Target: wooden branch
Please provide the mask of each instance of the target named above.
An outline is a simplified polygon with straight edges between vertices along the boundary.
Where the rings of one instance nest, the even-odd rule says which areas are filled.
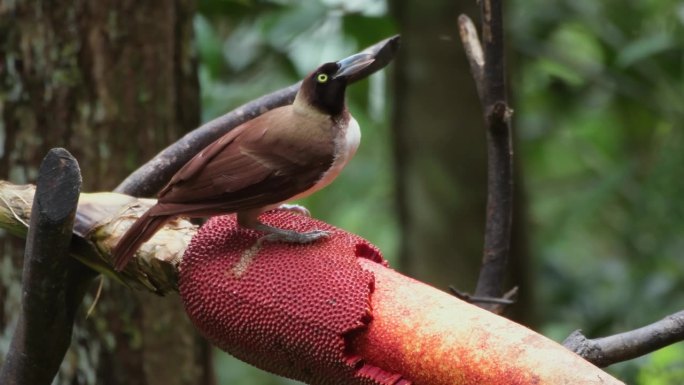
[[[620,362],[625,361],[647,354],[664,347],[684,340],[684,311],[680,311],[652,324],[630,331],[606,337],[594,339],[588,339],[578,330],[574,331],[563,343],[565,347],[597,366],[604,367]]]
[[[190,240],[198,229],[187,220],[178,219],[170,222],[139,250],[135,259],[124,272],[118,273],[113,271],[109,260],[111,251],[128,227],[143,212],[156,202],[150,199],[139,199],[116,193],[82,193],[79,200],[70,251],[71,255],[88,266],[125,284],[161,294],[178,290],[177,279],[179,263]],[[27,222],[33,219],[31,207],[34,197],[35,187],[30,185],[16,185],[0,180],[0,226],[18,236],[26,237]],[[672,333],[680,333],[676,336],[666,336],[658,347],[681,340],[681,330],[675,331],[673,324]],[[671,323],[679,322],[680,328],[684,314],[679,313],[670,317]],[[485,299],[495,305],[501,306],[507,301]],[[514,296],[516,292],[510,291],[506,298]],[[7,377],[0,377],[0,383],[7,383],[1,380]],[[73,276],[77,277],[82,276],[76,272]],[[66,281],[73,281],[70,276]],[[84,282],[79,278],[76,282]]]
[[[228,113],[209,122],[189,133],[165,149],[126,178],[114,191],[134,196],[154,196],[180,168],[196,154],[209,144],[235,127],[272,109],[292,103],[301,83],[299,82],[290,86],[259,98],[245,104]],[[350,82],[355,82],[367,77],[385,67],[394,57],[399,45],[399,36],[395,36],[379,42],[363,51],[375,53],[375,62],[350,78]]]
[[[482,266],[474,296],[495,298],[503,296],[503,283],[510,245],[513,200],[512,147],[510,120],[512,112],[507,104],[506,97],[503,36],[503,16],[501,0],[481,0],[482,35],[483,47],[477,37],[476,29],[471,20],[465,15],[459,16],[459,30],[477,87],[484,114],[487,131],[488,175],[487,179],[488,189],[487,208]],[[481,306],[496,312],[502,311],[501,305],[489,304],[481,304]]]
[[[58,370],[70,342],[75,312],[80,304],[88,284],[94,275],[85,267],[68,256],[73,226],[81,184],[81,176],[77,162],[66,150],[57,148],[50,151],[44,159],[39,170],[36,193],[26,243],[22,281],[23,292],[20,315],[5,362],[0,373],[0,384],[18,384],[47,385],[51,383]]]

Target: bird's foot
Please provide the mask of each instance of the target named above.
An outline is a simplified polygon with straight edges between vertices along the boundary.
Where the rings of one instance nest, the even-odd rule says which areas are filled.
[[[320,239],[326,238],[330,236],[329,232],[321,230],[315,230],[307,232],[299,232],[277,228],[259,223],[250,227],[256,230],[263,231],[269,233],[259,238],[251,247],[243,251],[240,261],[231,269],[235,277],[239,277],[246,272],[249,266],[261,249],[265,242],[280,242],[302,244],[311,243]]]
[[[311,217],[310,211],[305,207],[301,205],[295,204],[282,204],[277,208],[284,210],[285,210],[309,217]]]
[[[329,236],[329,232],[321,230],[315,230],[307,232],[299,232],[291,230],[287,230],[274,227],[261,223],[259,223],[251,227],[257,230],[268,233],[267,235],[261,236],[257,242],[260,246],[264,242],[279,242],[303,244],[310,243]]]
[[[311,243],[320,239],[329,237],[329,232],[320,230],[313,230],[315,231],[305,232],[301,233],[292,231],[287,233],[274,233],[268,234],[260,238],[258,241],[262,243],[266,241],[271,242],[280,242],[289,243],[304,244]]]

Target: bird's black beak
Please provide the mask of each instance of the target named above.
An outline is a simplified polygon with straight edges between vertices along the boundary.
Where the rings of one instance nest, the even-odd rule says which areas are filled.
[[[348,57],[337,62],[338,68],[337,72],[333,76],[333,78],[348,77],[353,74],[357,73],[368,66],[373,63],[375,59],[373,54],[369,53],[359,53]]]

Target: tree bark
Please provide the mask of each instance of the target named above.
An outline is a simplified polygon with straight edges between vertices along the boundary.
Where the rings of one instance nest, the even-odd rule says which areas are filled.
[[[0,127],[4,138],[0,164],[0,177],[18,183],[34,182],[40,161],[51,147],[66,147],[81,164],[84,191],[110,190],[138,165],[151,157],[167,144],[199,124],[199,100],[195,61],[192,52],[192,20],[195,0],[166,0],[155,2],[77,0],[69,2],[38,2],[21,0],[0,5]],[[105,279],[103,292],[92,316],[86,320],[83,308],[78,313],[71,346],[57,376],[57,384],[211,384],[209,347],[196,336],[176,296],[161,299],[134,292],[117,283]],[[0,259],[0,334],[3,340],[12,335],[21,291],[20,283],[23,242],[3,236],[0,240],[3,253]],[[97,287],[93,286],[84,303],[90,305]]]

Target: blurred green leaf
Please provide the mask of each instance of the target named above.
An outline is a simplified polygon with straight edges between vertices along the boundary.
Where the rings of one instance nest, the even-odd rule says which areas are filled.
[[[264,42],[260,32],[255,29],[252,23],[246,22],[239,24],[231,33],[227,38],[223,46],[224,58],[226,63],[228,63],[233,70],[237,72],[241,71],[245,69],[256,61],[262,58],[264,54]]]
[[[201,15],[197,15],[194,20],[194,25],[199,56],[202,66],[214,77],[219,76],[224,66],[221,41],[210,22],[206,18]]]
[[[594,34],[584,23],[577,23],[569,22],[560,25],[551,35],[547,44],[547,48],[553,57],[563,58],[562,62],[567,64],[570,69],[576,69],[583,74],[595,74],[602,70],[604,61],[603,50]]]
[[[261,25],[261,32],[272,47],[286,51],[293,40],[307,31],[325,20],[327,11],[326,7],[317,1],[313,1],[307,6],[294,6],[283,8],[277,12],[273,12],[265,16]]]
[[[684,361],[681,360],[684,355],[684,344],[680,343],[659,350],[649,355],[647,362],[643,365],[638,374],[638,385],[661,385],[684,384]]]
[[[684,243],[681,236],[684,231],[684,178],[679,178],[684,162],[684,59],[681,49],[684,26],[681,17],[681,2],[670,0],[653,0],[633,2],[614,1],[564,0],[551,3],[540,0],[516,1],[508,6],[512,18],[508,35],[515,51],[511,78],[516,110],[517,150],[520,155],[530,204],[532,247],[536,257],[540,306],[553,311],[545,312],[546,330],[560,340],[573,329],[582,328],[587,335],[598,336],[629,330],[654,321],[684,307],[684,284],[682,280]],[[642,358],[609,368],[627,383],[649,383],[639,368],[648,361]],[[664,378],[664,383],[681,383],[682,379]],[[676,365],[684,365],[680,353]]]
[[[240,20],[278,9],[282,7],[282,1],[272,0],[199,0],[198,5],[198,12],[206,17],[214,19],[229,18],[235,20]]]
[[[354,13],[345,15],[343,19],[343,30],[345,34],[354,38],[359,47],[365,47],[397,33],[397,29],[392,20],[386,17],[376,17],[363,15],[363,14]]]
[[[619,66],[626,67],[630,66],[637,62],[671,49],[676,48],[676,43],[674,39],[670,34],[661,33],[656,35],[643,37],[628,44],[619,54],[617,59],[617,63]]]

